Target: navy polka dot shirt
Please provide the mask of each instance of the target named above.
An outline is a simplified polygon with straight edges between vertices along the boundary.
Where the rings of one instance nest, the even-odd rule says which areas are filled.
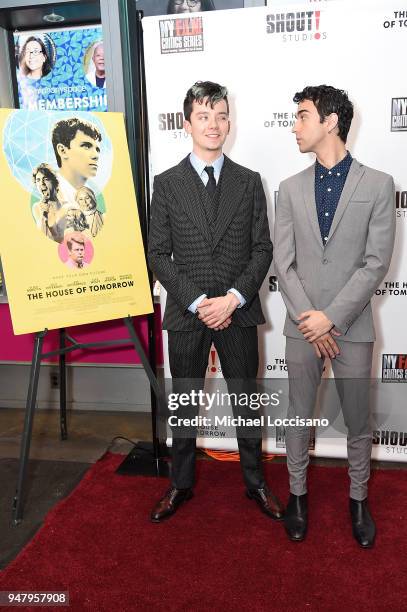
[[[318,219],[321,234],[322,242],[325,245],[342,191],[352,162],[352,155],[348,152],[344,159],[331,169],[327,169],[317,161],[315,167],[315,196]]]

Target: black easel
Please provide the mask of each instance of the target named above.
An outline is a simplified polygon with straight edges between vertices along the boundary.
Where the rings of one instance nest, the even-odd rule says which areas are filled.
[[[151,389],[158,403],[162,402],[162,394],[156,377],[135,330],[132,318],[129,314],[123,321],[129,333],[129,339],[120,339],[102,342],[84,343],[78,342],[61,328],[59,338],[59,349],[44,353],[42,352],[44,339],[48,332],[47,329],[36,334],[35,339],[31,367],[24,426],[21,444],[18,479],[16,493],[13,502],[13,513],[12,520],[14,525],[21,523],[23,516],[24,497],[33,421],[36,405],[40,368],[42,359],[58,355],[59,359],[60,385],[60,418],[61,440],[67,439],[66,407],[66,354],[74,350],[94,348],[122,344],[132,344],[141,361],[150,383]],[[142,454],[136,471],[131,472],[145,475],[168,476],[168,465],[160,454],[160,448],[157,436],[156,419],[156,403],[153,404],[151,413],[152,431],[152,454]]]
[[[142,22],[143,12],[136,9],[136,3],[132,0],[119,0],[120,13],[121,46],[123,62],[125,104],[126,110],[125,120],[129,147],[130,158],[137,196],[137,203],[142,236],[145,251],[147,251],[147,242],[150,213],[150,196],[148,132],[148,116],[146,88],[143,33]],[[151,475],[151,457],[156,456],[157,450],[153,444],[158,444],[156,432],[156,420],[152,423],[153,443],[138,443],[116,470],[120,474],[134,475],[142,473]],[[151,367],[156,375],[156,324],[154,314],[148,314],[147,318],[148,334],[148,349]],[[152,415],[157,413],[157,397],[151,388],[150,396]],[[159,446],[159,456],[168,456],[168,449],[164,441]],[[153,284],[152,272],[148,270],[150,284],[151,288]]]
[[[60,428],[62,441],[67,438],[66,401],[66,369],[65,354],[75,349],[131,343],[140,357],[150,382],[152,437],[152,446],[140,443],[136,445],[116,471],[122,474],[168,476],[168,465],[162,458],[167,455],[166,443],[160,444],[157,435],[157,426],[156,422],[157,406],[162,400],[156,376],[155,339],[156,335],[154,314],[147,316],[148,331],[149,360],[146,356],[135,330],[130,315],[123,320],[129,332],[130,340],[118,340],[90,343],[78,343],[62,329],[60,333],[58,350],[42,354],[43,341],[48,329],[36,334],[31,368],[29,390],[27,399],[25,421],[21,449],[18,481],[16,493],[13,504],[13,523],[18,524],[23,518],[23,495],[31,440],[33,419],[36,401],[41,360],[46,357],[59,355],[60,395]],[[142,12],[136,10],[135,0],[118,0],[123,60],[125,104],[125,119],[131,164],[137,196],[137,202],[144,247],[146,251],[150,208],[148,160],[148,128],[142,22]],[[149,271],[150,286],[152,284],[152,275]]]

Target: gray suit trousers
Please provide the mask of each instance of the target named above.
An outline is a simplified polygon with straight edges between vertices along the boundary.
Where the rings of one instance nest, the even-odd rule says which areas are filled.
[[[372,436],[370,423],[369,392],[373,347],[373,342],[363,343],[336,340],[341,353],[331,362],[345,423],[348,430],[347,444],[350,484],[350,497],[360,501],[367,497],[367,485],[370,474],[370,462],[372,443]],[[317,357],[314,347],[308,341],[286,337],[286,358],[289,380],[289,400],[288,417],[312,418],[324,364],[324,360]],[[286,434],[287,462],[291,493],[301,495],[307,492],[306,475],[309,461],[308,448],[310,431],[308,427],[287,427]]]

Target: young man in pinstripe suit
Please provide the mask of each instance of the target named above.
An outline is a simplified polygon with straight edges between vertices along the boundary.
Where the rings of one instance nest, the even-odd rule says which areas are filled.
[[[193,152],[178,164],[155,178],[148,254],[150,266],[168,293],[163,325],[168,331],[169,360],[172,377],[186,390],[203,386],[210,348],[214,344],[219,356],[223,373],[229,388],[244,390],[250,380],[255,381],[258,368],[257,325],[265,322],[260,303],[258,291],[268,271],[272,256],[272,244],[270,239],[265,196],[259,174],[234,163],[221,152],[230,128],[227,89],[213,82],[197,82],[188,91],[184,101],[185,131],[192,136]],[[191,498],[195,469],[195,436],[186,438],[173,436],[171,488],[155,507],[151,516],[152,522],[158,522],[172,515],[183,502]],[[264,479],[261,458],[261,437],[246,437],[242,427],[237,433],[242,470],[248,496],[257,501],[263,512],[275,519],[283,519],[283,510],[280,503],[267,487]],[[188,417],[196,414],[191,405]]]

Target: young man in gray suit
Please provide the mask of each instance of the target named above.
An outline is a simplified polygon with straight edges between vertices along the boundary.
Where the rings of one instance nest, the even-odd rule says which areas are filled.
[[[258,292],[272,261],[272,245],[270,238],[265,196],[259,174],[236,164],[221,152],[230,128],[227,88],[211,82],[197,82],[188,91],[184,101],[185,131],[192,136],[193,152],[177,165],[155,178],[148,255],[150,266],[168,293],[163,325],[168,331],[169,363],[175,386],[185,391],[203,387],[210,348],[213,342],[220,358],[223,374],[228,381],[229,391],[239,388],[244,392],[247,387],[245,381],[254,381],[258,367],[257,325],[264,323]],[[173,430],[171,488],[152,510],[151,521],[159,522],[173,514],[181,504],[192,496],[195,468],[195,436],[182,438]],[[248,496],[256,501],[263,512],[274,519],[281,520],[283,511],[280,503],[266,485],[262,469],[261,436],[250,436],[243,428],[237,432],[241,465]],[[195,408],[189,405],[182,415],[194,416]]]
[[[369,422],[369,384],[375,335],[370,301],[389,268],[395,236],[394,184],[391,176],[365,166],[352,158],[345,145],[353,114],[353,107],[344,91],[324,85],[307,88],[293,96],[298,108],[293,130],[301,153],[316,153],[316,164],[280,183],[275,228],[275,265],[287,311],[284,333],[286,337],[286,357],[290,387],[288,416],[312,417],[325,358],[330,358],[348,432],[347,442],[350,483],[350,512],[354,538],[365,549],[374,545],[375,526],[367,504],[367,484],[369,479],[372,438]],[[307,528],[307,477],[309,429],[289,427],[286,433],[287,458],[290,486],[290,496],[284,522],[289,539],[296,541],[304,540]]]

